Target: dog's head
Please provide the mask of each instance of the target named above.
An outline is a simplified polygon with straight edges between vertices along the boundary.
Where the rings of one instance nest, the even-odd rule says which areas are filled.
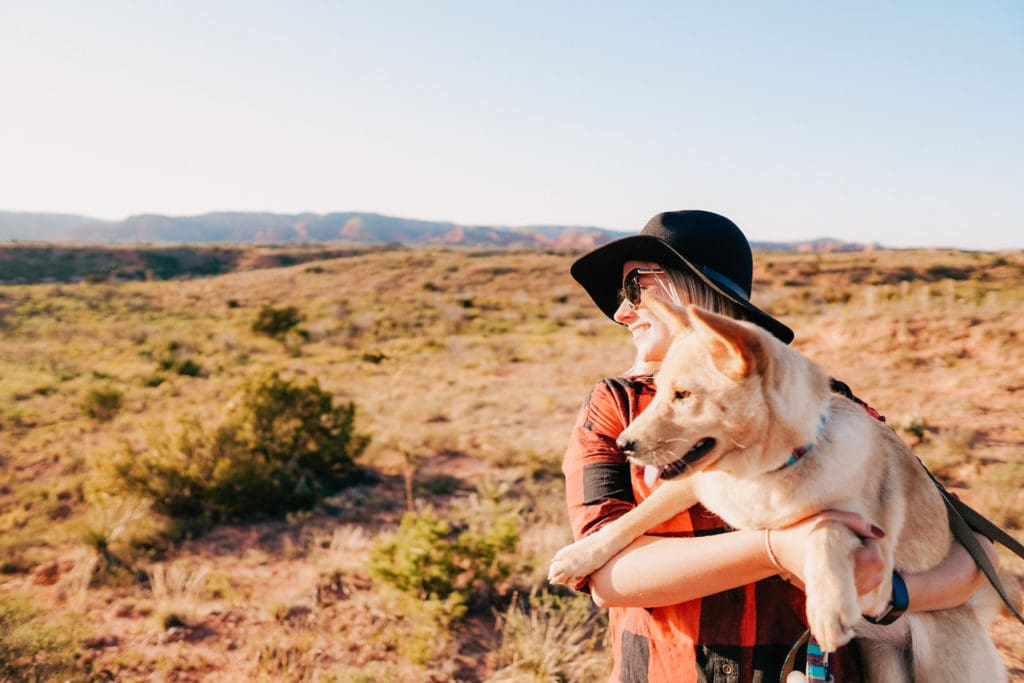
[[[761,452],[775,411],[770,403],[771,388],[780,374],[774,366],[780,355],[777,346],[784,346],[758,327],[691,306],[683,308],[644,293],[644,304],[667,323],[674,338],[657,375],[657,392],[650,405],[619,437],[618,445],[633,462],[656,467],[663,478],[672,478],[713,466],[738,475],[754,472],[763,466]],[[727,457],[742,450],[742,458]]]

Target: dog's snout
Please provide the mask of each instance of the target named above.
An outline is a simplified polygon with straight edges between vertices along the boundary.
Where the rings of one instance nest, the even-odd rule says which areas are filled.
[[[620,436],[617,440],[617,445],[622,452],[627,455],[631,455],[635,453],[637,445],[634,440],[626,438]]]

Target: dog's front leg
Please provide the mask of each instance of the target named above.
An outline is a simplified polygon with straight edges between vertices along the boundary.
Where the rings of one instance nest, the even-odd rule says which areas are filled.
[[[817,524],[808,537],[807,554],[804,566],[807,617],[810,630],[824,651],[832,652],[848,642],[854,635],[854,626],[862,619],[854,578],[854,553],[861,543],[858,537],[844,524],[829,520],[823,520]]]
[[[559,550],[553,558],[549,567],[548,578],[552,583],[571,585],[588,576],[605,564],[634,540],[652,528],[694,505],[696,501],[691,478],[663,480],[653,493],[633,509],[603,526],[597,531]]]

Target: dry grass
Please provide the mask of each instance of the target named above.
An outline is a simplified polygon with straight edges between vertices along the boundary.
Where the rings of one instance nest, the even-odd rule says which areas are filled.
[[[79,614],[89,637],[76,645],[80,670],[124,680],[479,680],[553,668],[542,649],[536,666],[523,661],[539,634],[578,643],[579,665],[586,663],[592,624],[541,604],[514,603],[478,612],[449,632],[432,631],[431,616],[370,578],[367,555],[376,535],[390,532],[409,505],[439,510],[468,499],[500,499],[517,507],[521,526],[519,586],[527,593],[541,586],[546,558],[568,539],[558,466],[582,398],[596,379],[625,369],[631,361],[629,339],[600,315],[567,274],[572,253],[399,249],[301,265],[172,282],[114,282],[0,287],[0,596],[24,593],[49,614]],[[1024,311],[1024,255],[897,250],[862,254],[760,254],[756,299],[798,329],[796,345],[874,404],[958,494],[1017,530],[1024,513],[1018,453],[1024,442]],[[265,523],[223,527],[164,547],[147,541],[154,520],[94,488],[92,464],[128,443],[139,449],[187,419],[214,425],[242,384],[270,370],[304,380],[314,378],[339,401],[356,400],[358,429],[374,437],[361,462],[379,473],[379,480],[333,494],[315,511]],[[251,325],[263,306],[298,308],[305,334],[275,339],[252,332]],[[137,578],[125,583],[93,581],[99,537]],[[99,420],[83,409],[97,390],[120,392],[117,409]],[[1022,637],[1001,622],[995,633],[1018,675]]]

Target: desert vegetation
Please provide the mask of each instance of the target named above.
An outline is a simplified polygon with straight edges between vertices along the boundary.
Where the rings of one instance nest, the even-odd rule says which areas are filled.
[[[274,267],[218,270],[216,275],[172,280],[122,278],[89,260],[98,278],[0,286],[0,680],[332,681],[599,681],[607,668],[602,615],[588,600],[545,585],[546,561],[569,538],[562,497],[561,454],[582,399],[595,381],[630,365],[629,339],[601,315],[569,277],[570,252],[393,248],[363,253],[327,253]],[[1015,533],[1024,525],[1024,475],[1019,456],[1024,440],[1024,254],[935,251],[824,254],[760,253],[754,299],[797,329],[796,345],[879,410],[948,487]],[[1015,676],[1024,673],[1022,628],[1003,618],[994,627],[997,640]],[[1003,566],[1022,576],[1024,565],[1005,555]]]

